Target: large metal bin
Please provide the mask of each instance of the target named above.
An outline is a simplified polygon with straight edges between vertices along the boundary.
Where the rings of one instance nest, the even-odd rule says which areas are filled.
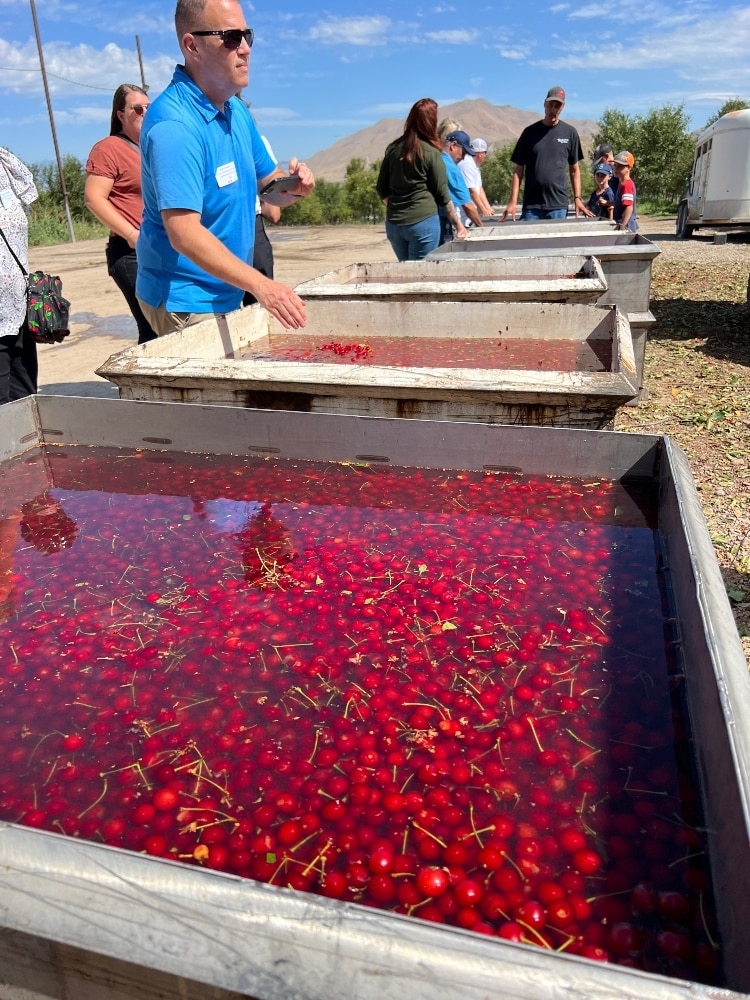
[[[564,234],[581,233],[591,234],[613,232],[616,226],[616,222],[603,219],[594,219],[583,216],[576,217],[570,214],[565,220],[555,219],[528,221],[510,221],[500,222],[501,216],[497,215],[484,221],[483,227],[470,227],[467,231],[467,238],[471,240],[480,240],[488,238],[496,238],[499,234],[510,238],[527,236],[533,234],[551,235],[558,230]]]
[[[427,260],[445,260],[458,257],[465,260],[499,256],[505,258],[581,253],[594,255],[600,262],[608,286],[597,301],[599,305],[616,304],[627,314],[631,327],[639,388],[644,389],[643,370],[648,329],[656,320],[650,310],[650,290],[653,259],[661,252],[657,246],[639,233],[616,231],[590,233],[582,222],[572,233],[565,222],[553,231],[541,229],[531,234],[519,224],[506,223],[501,226],[489,227],[477,231],[480,235],[468,240],[454,240],[438,248],[427,256]]]
[[[608,288],[599,262],[591,255],[570,255],[551,258],[494,258],[487,260],[450,260],[352,264],[302,283],[295,289],[302,298],[389,299],[395,301],[405,301],[417,298],[461,300],[508,301],[596,302]]]
[[[329,900],[22,827],[0,823],[0,994],[8,1000],[118,997],[122,1000],[229,1000],[240,995],[273,1000],[403,1000],[485,1000],[489,997],[511,1000],[714,1000],[739,994],[496,939],[343,902]],[[744,721],[750,712],[750,679],[686,457],[667,438],[605,432],[388,420],[37,395],[5,406],[0,410],[0,461],[34,449],[76,444],[215,454],[275,454],[289,458],[358,462],[364,458],[401,465],[459,469],[514,468],[525,473],[645,480],[659,486],[658,514],[684,656],[685,682],[706,816],[729,989],[750,992],[750,733]]]
[[[238,311],[114,355],[97,372],[118,385],[121,398],[203,403],[379,416],[601,428],[612,425],[617,408],[637,395],[636,370],[628,321],[617,309],[567,303],[424,301],[310,299],[307,326],[300,334],[320,335],[347,344],[385,333],[400,338],[434,337],[468,341],[478,338],[500,345],[502,337],[534,341],[604,341],[611,361],[609,371],[552,371],[487,368],[381,366],[245,359],[236,355],[273,334],[285,331],[259,306]]]

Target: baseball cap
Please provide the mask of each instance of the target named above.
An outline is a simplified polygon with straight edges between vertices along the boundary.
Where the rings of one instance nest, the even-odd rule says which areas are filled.
[[[547,101],[552,100],[560,101],[564,103],[566,99],[566,97],[564,89],[560,87],[553,87],[548,90],[545,100]]]
[[[596,164],[594,171],[594,175],[600,174],[613,175],[613,168],[611,164],[604,162]]]
[[[476,153],[486,152],[488,149],[488,144],[484,139],[480,138],[476,138],[471,141],[470,145],[473,151]]]
[[[620,151],[614,158],[614,162],[618,164],[627,166],[632,168],[635,162],[632,154],[628,151]]]
[[[594,151],[594,159],[597,160],[603,157],[607,156],[613,152],[611,146],[605,143],[601,143],[597,145]]]
[[[460,130],[458,131],[453,131],[446,136],[446,143],[455,142],[469,155],[474,156],[475,152],[471,145],[471,140],[469,136],[465,131]]]

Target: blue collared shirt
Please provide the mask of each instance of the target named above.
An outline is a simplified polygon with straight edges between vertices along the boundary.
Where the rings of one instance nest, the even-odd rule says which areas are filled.
[[[447,180],[451,199],[457,211],[459,211],[460,207],[471,202],[471,196],[463,176],[458,166],[453,160],[447,152],[443,151],[442,155],[446,165]],[[445,215],[444,211],[441,207],[440,214]]]
[[[210,275],[171,246],[160,213],[166,209],[183,209],[199,213],[203,225],[240,259],[252,265],[255,228],[255,204],[258,179],[272,174],[276,166],[266,149],[249,110],[239,98],[232,97],[220,112],[179,65],[168,88],[152,103],[145,118],[141,133],[142,183],[144,215],[137,246],[138,272],[136,291],[141,299],[155,307],[163,303],[168,311],[220,313],[239,308],[243,291]]]

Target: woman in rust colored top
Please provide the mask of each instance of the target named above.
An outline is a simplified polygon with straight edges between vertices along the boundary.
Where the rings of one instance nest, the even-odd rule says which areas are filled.
[[[110,135],[93,146],[86,164],[85,202],[88,208],[102,224],[111,230],[106,252],[109,273],[124,295],[138,328],[138,343],[155,339],[156,335],[143,314],[135,294],[137,263],[135,248],[143,213],[141,189],[141,162],[139,142],[143,119],[150,102],[145,92],[134,84],[122,84],[116,90],[113,99]]]

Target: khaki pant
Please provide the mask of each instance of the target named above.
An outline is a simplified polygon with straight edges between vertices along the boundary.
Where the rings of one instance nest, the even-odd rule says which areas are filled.
[[[190,326],[217,315],[213,313],[168,312],[163,304],[153,307],[139,298],[138,302],[145,317],[157,336],[163,336],[174,332],[178,332]]]

